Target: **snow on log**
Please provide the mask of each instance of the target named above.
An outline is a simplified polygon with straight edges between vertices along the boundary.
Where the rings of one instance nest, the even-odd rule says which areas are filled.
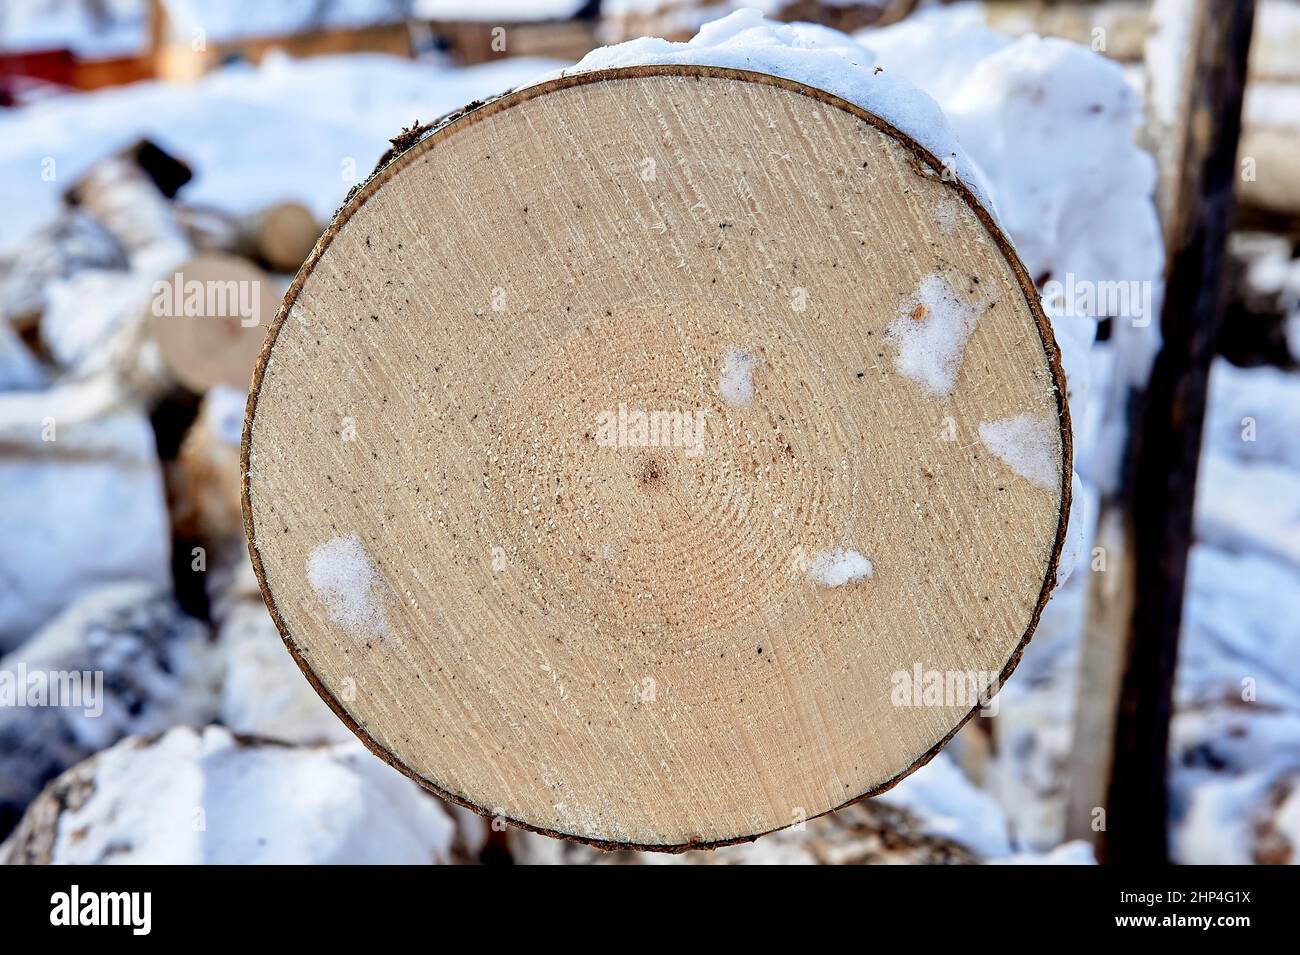
[[[329,747],[297,747],[233,734],[223,727],[209,726],[200,730],[179,726],[158,737],[131,737],[85,761],[55,780],[33,804],[18,827],[0,849],[0,864],[429,864],[449,861],[455,825],[445,808],[353,742]]]
[[[133,267],[163,270],[184,260],[191,251],[184,231],[173,214],[169,200],[132,153],[124,153],[107,157],[94,164],[68,191],[66,199],[94,218],[120,243]]]
[[[215,650],[223,675],[220,703],[220,721],[234,731],[295,743],[308,744],[345,741],[352,738],[345,726],[338,720],[302,676],[285,648],[277,630],[258,594],[254,592],[251,598],[230,603],[218,629]]]
[[[127,735],[157,732],[181,723],[206,723],[216,715],[216,672],[205,626],[183,614],[168,593],[151,584],[129,583],[102,587],[76,602],[14,651],[0,658],[0,738],[13,744],[0,748],[0,839],[10,831],[30,801],[58,774]]]
[[[89,215],[76,209],[67,211],[53,223],[25,241],[0,285],[0,318],[20,328],[29,328],[39,321],[47,306],[47,284],[58,279],[66,279],[85,269],[124,271],[129,267],[125,252],[115,237]]]
[[[433,791],[528,827],[602,844],[671,850],[747,839],[887,789],[929,758],[1015,666],[1053,586],[1071,488],[1071,436],[1059,355],[1032,279],[980,197],[978,180],[931,100],[873,64],[849,38],[815,27],[769,25],[749,11],[710,26],[691,45],[649,41],[595,53],[576,68],[400,138],[392,156],[346,203],[290,290],[254,376],[245,455],[245,512],[255,569],[279,630],[311,682],[359,736]],[[936,327],[924,345],[941,360],[942,388],[928,389],[898,369],[887,329],[926,303],[917,295],[931,275],[943,284],[942,309],[958,317],[960,363]],[[1049,460],[1056,480],[1026,481],[980,442],[980,423],[1021,417],[1045,423],[1033,475]],[[822,586],[809,576],[810,557],[838,543],[840,554]],[[914,670],[946,692],[897,694]]]

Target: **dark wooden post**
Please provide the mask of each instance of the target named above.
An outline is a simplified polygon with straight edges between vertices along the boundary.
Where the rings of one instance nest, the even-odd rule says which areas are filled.
[[[1111,863],[1149,863],[1167,861],[1167,771],[1169,725],[1183,605],[1187,554],[1190,545],[1197,464],[1200,454],[1207,381],[1221,306],[1224,248],[1232,217],[1241,110],[1255,0],[1203,0],[1198,9],[1189,94],[1187,131],[1170,226],[1166,297],[1161,318],[1163,342],[1144,396],[1136,398],[1126,463],[1131,547],[1122,572],[1133,575],[1133,607],[1122,649],[1123,657],[1104,833],[1098,845],[1100,858]]]

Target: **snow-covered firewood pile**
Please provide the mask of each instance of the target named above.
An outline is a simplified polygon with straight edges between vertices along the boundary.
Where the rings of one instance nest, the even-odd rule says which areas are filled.
[[[706,24],[741,9],[757,9],[770,19],[783,22],[813,23],[850,33],[870,26],[883,25],[898,19],[916,6],[915,0],[757,0],[753,2],[738,0],[607,0],[601,4],[601,37],[612,44],[647,36],[679,41],[689,40]]]
[[[770,14],[844,25],[780,24],[731,4],[607,3],[605,27],[620,39],[643,32],[642,21],[674,23],[670,40],[635,39],[572,64],[514,58],[464,70],[365,54],[228,66],[189,86],[147,82],[0,111],[0,681],[0,863],[461,863],[505,859],[534,864],[1091,864],[1092,846],[1067,836],[1072,735],[1092,583],[1108,566],[1094,545],[1099,502],[1121,482],[1126,423],[1115,397],[1145,382],[1158,349],[1165,255],[1156,201],[1157,163],[1140,145],[1146,116],[1142,75],[1069,40],[995,32],[975,4],[767,3]],[[237,264],[277,303],[317,232],[403,128],[557,72],[676,62],[777,72],[851,98],[883,73],[894,92],[865,104],[954,157],[954,172],[986,203],[1034,279],[1061,349],[1074,439],[1073,499],[1063,573],[1015,675],[941,753],[884,794],[741,845],[674,855],[598,849],[517,829],[438,799],[367,751],[300,673],[263,602],[245,544],[240,448],[251,359],[204,342],[189,349],[160,335],[151,306],[172,274],[190,262]],[[1232,301],[1211,376],[1171,734],[1169,833],[1175,862],[1300,862],[1300,233],[1240,232],[1229,243]],[[137,155],[144,140],[194,176],[174,192]],[[1273,128],[1300,128],[1300,105],[1270,91],[1255,98]],[[1123,287],[1126,306],[1119,311],[1092,296]]]

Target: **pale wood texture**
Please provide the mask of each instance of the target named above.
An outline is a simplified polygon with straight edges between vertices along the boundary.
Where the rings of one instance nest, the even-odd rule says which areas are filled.
[[[438,793],[529,827],[604,844],[672,849],[744,839],[819,814],[886,787],[930,757],[971,712],[971,704],[906,708],[891,703],[892,673],[923,669],[1009,675],[1054,581],[1069,491],[1070,451],[1058,356],[1030,279],[982,207],[923,150],[866,113],[826,94],[760,74],[675,66],[568,77],[502,97],[434,131],[382,168],[344,207],[287,295],[255,375],[244,439],[245,521],[263,593],[292,653],[325,698],[375,751]],[[934,397],[898,373],[884,332],[932,272],[983,308],[952,396]],[[380,606],[381,627],[341,626],[308,580],[308,561],[323,543],[355,534],[376,574],[363,595]],[[705,412],[702,454],[675,447],[605,447],[594,440],[598,413],[619,408]],[[1027,413],[1049,422],[1060,481],[1042,488],[1019,476],[980,443],[979,423]],[[874,562],[874,578],[830,590],[811,582],[804,560],[829,547],[854,548]],[[755,358],[753,404],[738,408],[719,397],[719,376],[732,346]]]

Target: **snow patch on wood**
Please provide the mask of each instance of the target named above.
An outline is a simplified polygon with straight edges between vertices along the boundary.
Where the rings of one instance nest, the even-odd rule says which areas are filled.
[[[966,344],[978,321],[980,307],[967,303],[939,274],[931,273],[923,278],[917,293],[904,301],[900,307],[898,317],[887,327],[886,336],[896,350],[895,365],[900,374],[917,383],[928,393],[935,396],[950,396],[955,389]]]
[[[753,372],[758,364],[757,360],[738,347],[731,347],[725,357],[718,387],[719,396],[729,404],[738,407],[748,407],[752,402],[754,394]]]
[[[355,533],[330,539],[314,548],[306,562],[309,583],[326,608],[330,620],[344,629],[366,635],[387,636],[389,631],[383,609],[381,596],[385,588],[374,560],[364,548]]]
[[[811,560],[809,566],[809,576],[814,583],[827,588],[835,588],[872,577],[874,572],[871,562],[857,551],[836,548],[818,552]]]
[[[981,440],[989,450],[1016,473],[1039,487],[1050,488],[1060,482],[1057,428],[1053,422],[1028,415],[1019,415],[1015,417],[980,423],[979,430]]]

